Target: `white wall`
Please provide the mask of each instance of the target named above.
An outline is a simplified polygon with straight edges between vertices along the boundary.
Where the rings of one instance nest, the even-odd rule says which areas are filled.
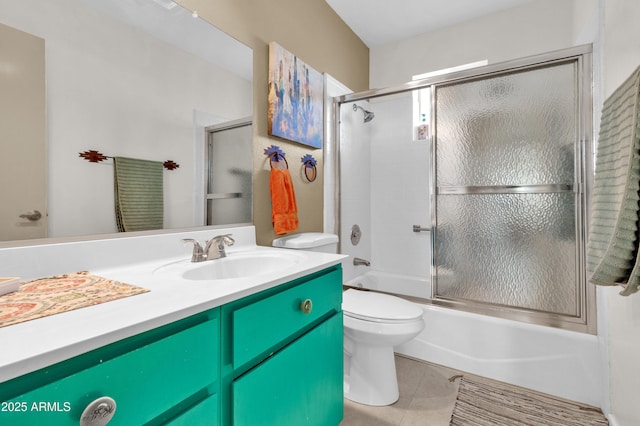
[[[489,64],[556,50],[573,46],[585,23],[595,15],[597,0],[537,0],[512,9],[418,36],[399,42],[372,48],[370,52],[370,84],[372,88],[380,88],[405,83],[415,75],[487,59]],[[578,16],[574,15],[575,10],[581,11]]]
[[[619,288],[605,288],[599,294],[604,296],[608,314],[605,324],[608,328],[608,339],[611,411],[610,421],[613,426],[631,426],[640,424],[640,333],[640,294],[624,297],[618,295]],[[636,0],[602,0],[604,11],[603,64],[604,98],[608,97],[640,64],[640,37],[637,30],[640,17],[640,3]]]
[[[165,228],[193,226],[196,148],[194,144],[194,111],[203,112],[221,119],[233,119],[250,115],[252,110],[252,87],[251,83],[116,21],[108,19],[89,8],[81,7],[73,0],[16,2],[2,0],[5,23],[45,39],[46,47],[48,172],[49,178],[49,236],[54,237],[117,232],[114,211],[112,162],[97,164],[87,162],[77,155],[92,148],[110,156],[126,156],[159,161],[172,160],[180,164],[180,169],[164,172],[165,198]],[[64,16],[70,14],[76,19],[70,24],[59,25]],[[31,12],[34,2],[38,3],[39,14]]]

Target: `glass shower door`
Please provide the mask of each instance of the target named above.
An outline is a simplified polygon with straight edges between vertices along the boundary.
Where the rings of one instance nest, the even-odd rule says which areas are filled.
[[[206,167],[207,171],[205,216],[207,225],[221,225],[252,222],[252,142],[253,134],[252,121],[242,121],[223,124],[209,129],[206,153],[207,159]]]
[[[434,87],[434,176],[435,194],[433,243],[434,255],[434,300],[477,311],[511,312],[515,315],[542,315],[535,322],[565,321],[583,323],[585,314],[584,299],[585,280],[583,270],[582,214],[583,210],[581,144],[581,63],[579,57],[567,60],[497,73]]]

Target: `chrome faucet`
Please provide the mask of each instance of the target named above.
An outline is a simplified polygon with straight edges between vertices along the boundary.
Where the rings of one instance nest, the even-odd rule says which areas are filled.
[[[366,266],[370,266],[370,261],[368,261],[368,260],[356,257],[354,257],[353,261],[353,265],[357,266],[360,265]]]
[[[205,246],[204,251],[206,255],[206,260],[212,260],[226,257],[225,245],[231,246],[236,242],[231,236],[231,234],[226,234],[217,236],[206,242]]]
[[[182,239],[182,243],[193,243],[193,250],[191,262],[202,262],[208,260],[213,260],[226,257],[225,244],[229,246],[233,245],[235,241],[231,236],[231,234],[227,234],[221,235],[215,237],[210,240],[206,241],[204,249],[197,240],[190,238]]]

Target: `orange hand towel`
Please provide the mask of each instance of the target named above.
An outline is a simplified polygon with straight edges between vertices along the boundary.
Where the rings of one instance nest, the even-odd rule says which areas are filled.
[[[298,224],[297,207],[294,190],[293,183],[288,169],[282,170],[273,167],[270,176],[270,188],[272,203],[272,220],[275,234],[280,235],[297,230]]]

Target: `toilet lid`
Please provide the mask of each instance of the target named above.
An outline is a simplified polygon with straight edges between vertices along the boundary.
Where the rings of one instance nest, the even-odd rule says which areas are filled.
[[[422,309],[419,305],[397,297],[386,294],[350,289],[343,293],[343,297],[342,308],[344,313],[349,316],[369,321],[388,322],[405,322],[415,320],[422,317],[423,313]]]

